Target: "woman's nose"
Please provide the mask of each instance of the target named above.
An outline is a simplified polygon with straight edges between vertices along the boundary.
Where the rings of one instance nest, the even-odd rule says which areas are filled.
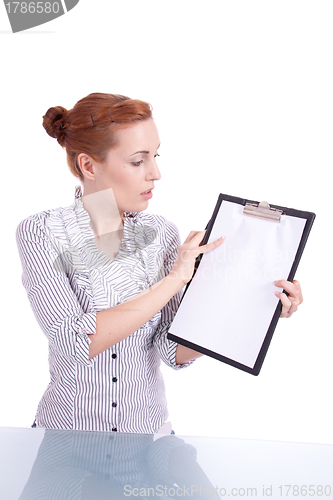
[[[161,174],[156,162],[155,157],[154,160],[151,164],[149,169],[148,176],[149,179],[158,180],[161,178]]]

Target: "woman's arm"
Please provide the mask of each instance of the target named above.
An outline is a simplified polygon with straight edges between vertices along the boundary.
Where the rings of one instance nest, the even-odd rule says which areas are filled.
[[[48,339],[53,350],[77,363],[87,366],[91,363],[90,359],[132,334],[156,314],[192,277],[196,255],[213,249],[223,241],[219,240],[211,244],[200,247],[204,232],[190,234],[184,244],[179,247],[176,260],[170,273],[162,280],[127,302],[100,312],[84,312],[69,282],[68,275],[53,264],[59,256],[50,242],[45,229],[45,222],[49,215],[46,211],[26,218],[18,225],[16,233],[18,248],[23,270],[22,282],[27,292],[32,309],[39,324]]]
[[[179,365],[184,364],[190,361],[198,358],[204,355],[201,353],[186,347],[180,344],[177,345],[176,356],[176,365]]]
[[[169,275],[160,281],[129,300],[118,305],[97,313],[96,328],[96,333],[93,335],[89,335],[91,342],[89,348],[89,358],[93,357],[126,338],[139,329],[164,307],[164,305],[185,285],[178,280]]]
[[[38,323],[48,339],[50,348],[59,355],[71,360],[75,363],[87,366],[93,364],[89,359],[89,339],[87,334],[94,334],[96,330],[96,314],[89,305],[89,300],[83,291],[73,290],[66,272],[60,269],[59,264],[55,265],[59,258],[59,253],[52,245],[46,231],[46,222],[50,216],[49,212],[41,212],[21,221],[17,228],[16,233],[18,249],[22,265],[22,283],[26,291],[32,309]],[[55,211],[51,216],[60,218],[60,212]],[[81,295],[81,301],[78,297],[77,293]]]
[[[171,271],[167,276],[157,283],[128,301],[113,307],[97,313],[96,328],[96,333],[89,336],[91,342],[89,348],[89,357],[90,359],[119,342],[125,339],[141,327],[163,308],[174,295],[183,288],[193,275],[195,260],[198,255],[212,250],[218,246],[223,242],[223,237],[209,244],[201,246],[200,245],[206,231],[200,232],[191,232],[183,244],[179,247],[176,259]],[[194,359],[193,355],[190,359]]]

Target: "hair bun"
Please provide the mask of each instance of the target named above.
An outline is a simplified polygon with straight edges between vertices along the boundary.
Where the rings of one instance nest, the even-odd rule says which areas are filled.
[[[58,143],[63,147],[65,142],[66,129],[68,125],[67,120],[68,111],[64,108],[60,106],[56,106],[48,109],[48,110],[43,118],[43,126],[50,137],[57,139]]]

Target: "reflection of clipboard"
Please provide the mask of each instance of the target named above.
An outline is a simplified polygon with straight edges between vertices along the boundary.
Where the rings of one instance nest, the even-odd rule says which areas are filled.
[[[222,236],[226,236],[224,243],[212,251],[198,256],[195,272],[185,291],[177,313],[169,330],[168,338],[254,375],[258,376],[281,312],[281,303],[274,293],[277,289],[273,282],[280,279],[293,279],[316,214],[256,202],[220,194],[202,244],[213,241]]]

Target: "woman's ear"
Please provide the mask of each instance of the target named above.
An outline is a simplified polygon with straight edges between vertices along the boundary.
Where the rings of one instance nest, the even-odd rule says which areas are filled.
[[[77,158],[77,163],[84,177],[90,180],[94,180],[96,176],[96,163],[91,157],[84,153],[80,153]]]

